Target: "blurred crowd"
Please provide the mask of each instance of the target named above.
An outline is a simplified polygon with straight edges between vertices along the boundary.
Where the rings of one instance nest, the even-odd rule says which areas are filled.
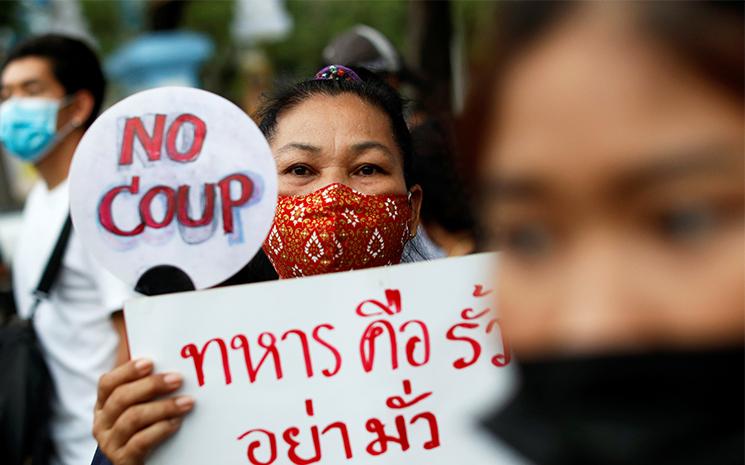
[[[484,413],[486,429],[533,464],[744,464],[745,324],[745,45],[742,2],[507,2],[473,6],[488,20],[458,21],[456,2],[412,1],[407,5],[407,53],[377,28],[355,21],[338,28],[299,77],[275,71],[266,41],[280,42],[305,18],[292,16],[282,1],[236,0],[232,5],[231,39],[242,92],[217,88],[252,116],[271,144],[280,176],[280,203],[322,192],[371,210],[375,199],[399,202],[406,221],[389,227],[406,240],[379,260],[306,266],[296,257],[272,250],[270,239],[261,254],[225,284],[236,284],[498,250],[499,270],[494,280],[496,303],[519,368],[521,387],[506,408]],[[205,68],[222,49],[215,37],[182,26],[190,1],[111,2],[138,33],[102,58],[78,1],[21,0],[0,17],[0,86],[1,198],[7,212],[25,203],[22,221],[17,212],[0,216],[0,323],[33,318],[53,384],[49,431],[24,446],[35,464],[88,465],[97,450],[94,463],[137,464],[179,425],[163,421],[188,415],[193,400],[163,407],[159,396],[173,393],[179,380],[140,395],[136,383],[158,379],[151,366],[128,360],[121,305],[133,293],[91,260],[77,235],[60,233],[68,218],[67,174],[77,143],[104,106],[140,90],[166,85],[206,87]],[[360,167],[330,149],[342,136],[360,131],[376,141]],[[38,292],[60,242],[66,250],[52,291]],[[127,408],[153,412],[148,424],[128,423]],[[11,451],[8,438],[0,438],[0,460]],[[277,218],[276,234],[289,234]]]

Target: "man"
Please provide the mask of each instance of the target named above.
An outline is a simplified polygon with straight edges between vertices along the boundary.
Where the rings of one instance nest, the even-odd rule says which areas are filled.
[[[28,319],[34,300],[33,293],[68,214],[69,206],[67,177],[75,148],[99,112],[103,100],[105,81],[98,58],[90,48],[78,40],[58,35],[45,35],[23,42],[10,51],[0,70],[0,141],[8,153],[34,165],[41,177],[26,201],[22,228],[13,262],[14,293],[19,314]],[[59,275],[48,299],[43,300],[36,310],[34,323],[55,387],[50,428],[55,450],[51,463],[61,465],[89,464],[96,447],[91,431],[98,376],[114,367],[118,359],[126,359],[126,350],[123,345],[123,324],[120,309],[128,293],[125,286],[95,263],[73,231],[70,238]]]
[[[391,42],[379,31],[365,25],[357,25],[335,37],[323,50],[323,59],[326,64],[333,64],[337,63],[365,68],[377,74],[388,81],[392,86],[397,87],[399,75],[405,70],[402,58]]]

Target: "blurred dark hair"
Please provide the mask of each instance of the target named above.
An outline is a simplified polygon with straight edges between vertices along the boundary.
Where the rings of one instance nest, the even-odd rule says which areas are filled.
[[[416,183],[420,185],[426,194],[426,202],[422,202],[421,215],[424,225],[436,224],[452,233],[467,231],[473,232],[475,225],[474,217],[468,197],[460,176],[460,170],[455,155],[451,127],[444,122],[434,118],[430,118],[411,130],[414,150],[413,167]]]
[[[57,34],[47,34],[34,37],[21,42],[10,50],[2,65],[2,70],[13,61],[28,57],[39,57],[49,61],[52,72],[57,80],[65,90],[67,95],[71,95],[81,90],[86,90],[91,93],[94,100],[94,104],[91,114],[84,124],[86,128],[92,124],[100,111],[103,101],[106,83],[100,63],[96,54],[90,47],[80,40]]]
[[[636,1],[623,3],[634,10],[638,31],[670,52],[693,72],[697,73],[741,100],[745,94],[745,47],[744,4],[740,2],[720,1],[689,1],[679,2],[657,1]],[[464,164],[470,178],[478,167],[478,159],[483,149],[482,145],[494,100],[494,93],[498,82],[515,57],[520,56],[525,49],[542,38],[549,29],[582,6],[584,1],[511,1],[500,4],[497,11],[493,37],[489,39],[493,45],[476,65],[469,98],[462,118],[458,123],[458,144],[464,157],[468,157]]]
[[[412,161],[412,145],[411,136],[404,117],[404,102],[397,92],[382,80],[369,71],[359,68],[353,69],[363,81],[319,80],[308,80],[297,83],[284,88],[266,100],[256,115],[260,129],[267,139],[271,139],[275,132],[278,120],[282,113],[295,107],[307,99],[317,95],[330,96],[336,96],[346,94],[352,94],[383,111],[389,119],[394,138],[403,156],[404,174],[406,184],[408,188],[413,184]]]

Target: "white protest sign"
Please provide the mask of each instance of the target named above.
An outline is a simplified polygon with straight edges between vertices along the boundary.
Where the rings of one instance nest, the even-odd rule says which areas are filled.
[[[505,400],[515,381],[509,354],[492,307],[493,296],[488,289],[495,255],[486,254],[452,259],[140,299],[125,303],[125,317],[132,357],[152,357],[158,372],[175,371],[185,375],[182,393],[194,396],[197,403],[175,436],[155,450],[147,465],[246,464],[454,464],[485,465],[521,463],[482,430],[479,422]]]
[[[125,282],[134,285],[147,270],[162,265],[174,266],[187,274],[198,289],[219,283],[241,269],[259,249],[265,238],[273,219],[277,193],[276,168],[267,142],[252,120],[239,108],[224,98],[202,90],[182,87],[164,87],[137,93],[115,104],[101,115],[88,130],[75,151],[70,176],[71,213],[75,227],[89,251],[107,268]]]

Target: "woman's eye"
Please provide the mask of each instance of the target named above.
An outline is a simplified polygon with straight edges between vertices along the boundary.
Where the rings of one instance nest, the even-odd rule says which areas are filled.
[[[551,232],[548,227],[540,223],[528,223],[530,224],[518,225],[505,228],[499,235],[502,248],[511,253],[517,254],[529,258],[536,258],[548,254],[551,250],[554,244],[554,239]]]
[[[358,174],[362,176],[371,176],[378,173],[382,172],[382,171],[378,166],[372,165],[362,165],[357,171]]]
[[[683,241],[687,242],[701,239],[715,228],[717,224],[717,215],[714,209],[705,207],[690,207],[674,209],[660,213],[656,220],[656,227],[664,239],[672,241]]]
[[[311,174],[311,172],[310,168],[304,165],[294,165],[287,169],[286,172],[295,176],[307,176]]]

